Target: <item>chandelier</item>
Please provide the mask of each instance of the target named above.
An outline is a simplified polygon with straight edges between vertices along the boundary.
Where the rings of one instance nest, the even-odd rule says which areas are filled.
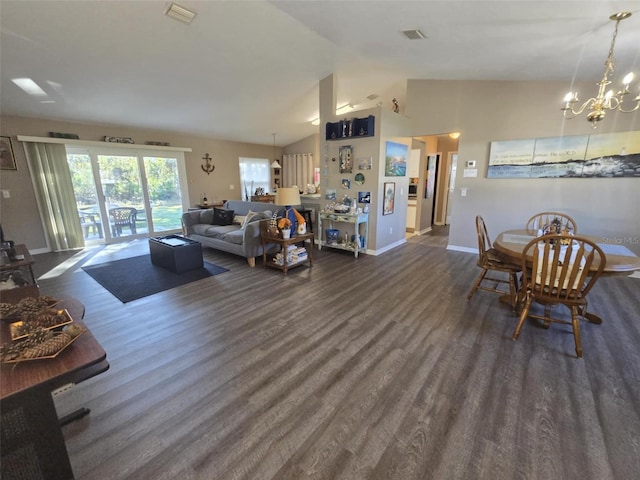
[[[630,110],[622,109],[623,101],[630,92],[629,87],[634,77],[634,73],[628,73],[622,80],[623,88],[615,94],[613,90],[605,91],[608,85],[612,83],[610,79],[614,72],[615,68],[614,48],[619,22],[631,16],[631,12],[619,12],[608,17],[616,22],[611,44],[607,58],[605,62],[605,68],[603,78],[598,84],[599,85],[597,96],[589,99],[576,109],[576,106],[579,100],[576,92],[568,92],[564,99],[565,105],[561,108],[564,118],[571,119],[579,115],[588,108],[587,119],[591,123],[593,128],[597,128],[597,122],[601,121],[606,116],[606,110],[618,110],[624,113],[630,113],[640,109],[640,93],[632,100],[636,104]]]

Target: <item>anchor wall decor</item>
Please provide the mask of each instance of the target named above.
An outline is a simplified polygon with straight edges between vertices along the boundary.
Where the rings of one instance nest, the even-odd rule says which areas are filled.
[[[201,166],[201,167],[208,175],[214,171],[216,166],[212,164],[212,159],[207,152],[204,157],[201,158],[206,161]]]

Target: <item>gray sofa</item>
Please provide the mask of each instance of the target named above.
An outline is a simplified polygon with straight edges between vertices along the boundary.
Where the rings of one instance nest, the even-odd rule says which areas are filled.
[[[274,210],[281,210],[277,205],[258,202],[248,202],[232,200],[226,202],[223,208],[234,211],[234,215],[246,216],[250,211],[258,213],[243,227],[239,224],[235,223],[231,225],[212,225],[214,214],[214,209],[193,210],[183,213],[182,218],[183,232],[185,236],[199,242],[204,246],[220,250],[245,257],[251,267],[255,267],[255,258],[263,255],[261,239],[261,222],[268,222],[272,215]],[[278,246],[274,244],[267,244],[268,254],[278,250]]]

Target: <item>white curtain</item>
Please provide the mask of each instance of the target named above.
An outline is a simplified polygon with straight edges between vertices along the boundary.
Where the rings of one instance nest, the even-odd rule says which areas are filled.
[[[65,146],[61,144],[54,144],[25,142],[24,146],[28,164],[35,186],[35,191],[49,246],[53,251],[59,251],[84,247],[84,239],[76,204],[70,170],[68,165]]]
[[[297,186],[299,190],[305,190],[307,184],[314,184],[314,167],[312,153],[305,153],[303,154],[289,154],[283,155],[282,174],[283,187],[288,187]]]

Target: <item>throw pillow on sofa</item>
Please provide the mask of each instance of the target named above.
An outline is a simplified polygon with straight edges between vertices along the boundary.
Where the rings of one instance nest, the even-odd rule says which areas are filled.
[[[214,208],[213,220],[212,225],[217,225],[224,226],[231,225],[233,222],[234,214],[234,210],[228,210],[224,209]]]

